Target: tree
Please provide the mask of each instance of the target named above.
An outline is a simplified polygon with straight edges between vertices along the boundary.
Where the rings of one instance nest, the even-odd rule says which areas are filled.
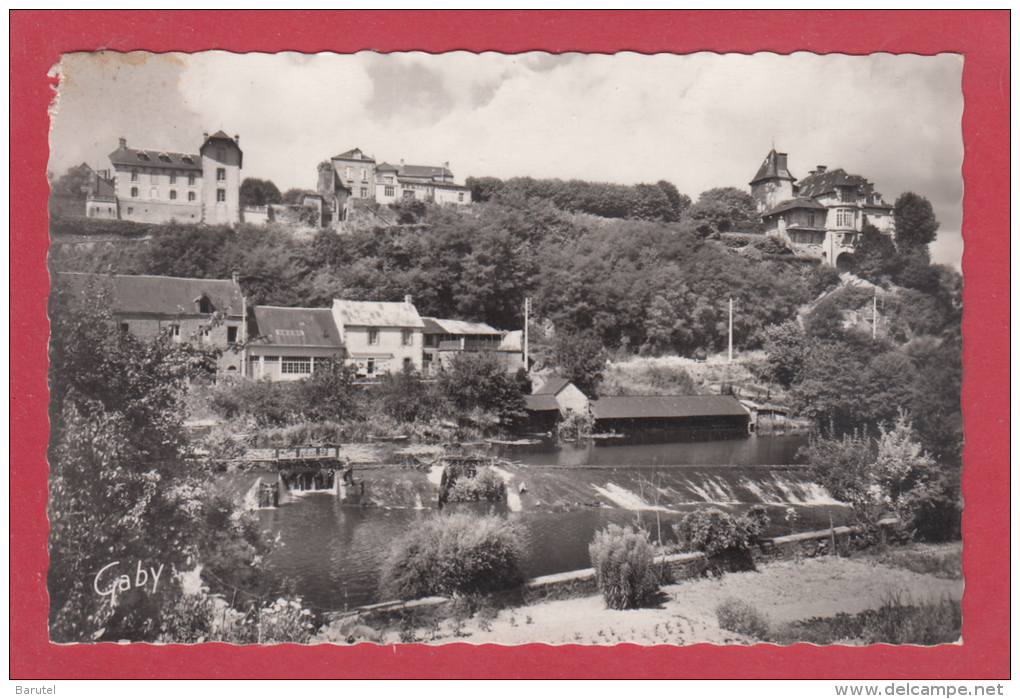
[[[855,273],[859,276],[872,282],[878,284],[882,283],[884,277],[890,277],[894,275],[901,262],[901,258],[895,244],[890,236],[883,233],[875,226],[869,223],[865,223],[860,234],[854,253],[856,265]]]
[[[665,180],[660,180],[656,184],[664,193],[671,206],[671,217],[664,220],[673,221],[679,221],[692,204],[690,197],[679,192],[675,185]]]
[[[220,506],[205,500],[209,476],[187,459],[183,429],[184,397],[188,379],[210,369],[209,352],[173,342],[166,334],[144,340],[119,331],[101,288],[76,296],[56,285],[50,299],[51,332],[49,381],[51,386],[50,497],[48,505],[50,566],[47,572],[51,639],[60,642],[107,640],[156,640],[164,611],[173,608],[181,590],[171,571],[186,572],[207,559],[220,571],[258,564],[262,543],[256,529],[239,524],[245,516],[231,512],[229,516],[238,526],[221,530],[216,537],[208,536],[209,516]],[[109,579],[96,580],[100,570],[112,571]],[[120,585],[120,574],[129,576],[134,584]],[[208,580],[209,587],[225,592],[216,580]],[[232,555],[243,550],[250,555],[238,561]]]
[[[807,350],[807,339],[795,321],[788,321],[780,325],[770,326],[766,332],[764,346],[767,357],[765,361],[765,378],[787,388],[799,381],[805,365]]]
[[[530,392],[530,383],[523,368],[515,374],[507,373],[499,357],[492,353],[464,353],[451,361],[450,366],[439,375],[438,382],[440,391],[453,406],[463,414],[475,413],[478,418],[483,420],[492,419],[494,427],[501,428],[505,431],[514,431],[527,416],[524,396]]]
[[[299,205],[303,202],[305,195],[309,193],[307,190],[296,188],[287,189],[280,199],[280,203],[294,205]]]
[[[564,378],[571,380],[581,391],[590,396],[596,395],[598,387],[602,380],[607,357],[601,341],[593,331],[585,330],[575,334],[562,333],[557,335],[555,347],[555,359],[561,370]]]
[[[901,252],[913,255],[919,255],[927,259],[927,247],[934,240],[940,224],[936,219],[930,202],[923,197],[912,192],[906,192],[896,200],[893,211],[896,235],[896,242]]]
[[[757,216],[755,202],[748,193],[733,187],[724,187],[708,190],[700,195],[696,204],[688,209],[688,216],[696,223],[699,234],[703,236],[731,231],[745,231],[752,230]]]
[[[354,384],[356,376],[354,367],[347,364],[342,358],[331,357],[325,362],[317,360],[313,375],[304,381],[301,390],[305,415],[308,419],[323,421],[339,421],[353,418],[357,416],[362,393],[360,388]]]
[[[275,204],[280,203],[282,198],[279,190],[275,184],[271,181],[257,178],[245,178],[241,184],[239,190],[240,204],[243,206],[264,206],[268,204]]]

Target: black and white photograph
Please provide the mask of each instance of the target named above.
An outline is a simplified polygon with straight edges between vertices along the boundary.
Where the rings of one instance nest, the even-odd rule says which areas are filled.
[[[49,361],[48,630],[51,643],[699,645],[932,645],[962,643],[963,115],[963,55],[714,53],[166,53],[98,51],[64,54],[54,67],[49,136]]]

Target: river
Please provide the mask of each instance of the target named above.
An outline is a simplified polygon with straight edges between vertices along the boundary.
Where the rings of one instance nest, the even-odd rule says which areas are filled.
[[[500,456],[514,464],[500,472],[510,485],[508,503],[459,505],[455,507],[502,513],[520,526],[527,547],[526,575],[535,576],[589,567],[587,548],[596,531],[611,523],[640,525],[662,542],[674,541],[670,525],[690,510],[710,505],[738,513],[757,503],[765,504],[771,517],[770,536],[825,527],[846,521],[847,508],[831,499],[797,464],[797,451],[807,439],[800,435],[751,436],[745,439],[685,443],[555,448],[552,444],[498,448]],[[436,485],[426,471],[390,467],[360,470],[375,507],[344,506],[331,492],[303,493],[294,503],[258,511],[262,526],[281,543],[268,560],[268,592],[294,592],[319,611],[332,611],[377,602],[377,573],[391,542],[435,511]]]

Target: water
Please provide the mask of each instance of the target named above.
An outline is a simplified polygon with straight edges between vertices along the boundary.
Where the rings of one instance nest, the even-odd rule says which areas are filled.
[[[589,567],[587,546],[596,532],[611,523],[640,525],[665,543],[673,540],[671,527],[684,513],[710,504],[738,514],[757,502],[765,504],[772,519],[768,535],[781,535],[844,523],[848,509],[834,501],[795,464],[797,449],[805,443],[803,436],[777,435],[718,442],[554,449],[549,445],[503,448],[500,455],[516,463],[503,471],[511,497],[508,503],[457,505],[453,507],[503,514],[520,526],[526,545],[525,573],[530,577]],[[435,512],[436,487],[425,471],[395,468],[358,471],[368,485],[369,501],[377,506],[361,507],[342,506],[335,496],[326,492],[304,494],[296,503],[258,512],[264,529],[278,535],[282,546],[269,557],[269,585],[272,593],[293,591],[319,610],[340,610],[377,601],[378,570],[392,541]],[[232,490],[243,491],[259,474],[245,474]]]

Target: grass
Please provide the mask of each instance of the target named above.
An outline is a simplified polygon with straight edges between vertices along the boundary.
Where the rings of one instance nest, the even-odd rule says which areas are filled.
[[[882,551],[873,551],[864,552],[864,556],[880,564],[908,570],[916,573],[930,575],[938,578],[959,580],[963,579],[963,575],[961,550],[959,546],[932,548],[899,548]]]
[[[768,640],[770,636],[770,625],[768,617],[746,602],[733,598],[727,598],[716,607],[715,611],[720,628],[741,634],[760,641]]]
[[[891,597],[877,610],[866,610],[854,615],[842,613],[832,617],[807,619],[776,629],[769,640],[782,645],[804,642],[819,645],[841,643],[854,644],[934,645],[957,642],[961,636],[962,614],[960,602],[947,599],[907,605],[900,597]]]

